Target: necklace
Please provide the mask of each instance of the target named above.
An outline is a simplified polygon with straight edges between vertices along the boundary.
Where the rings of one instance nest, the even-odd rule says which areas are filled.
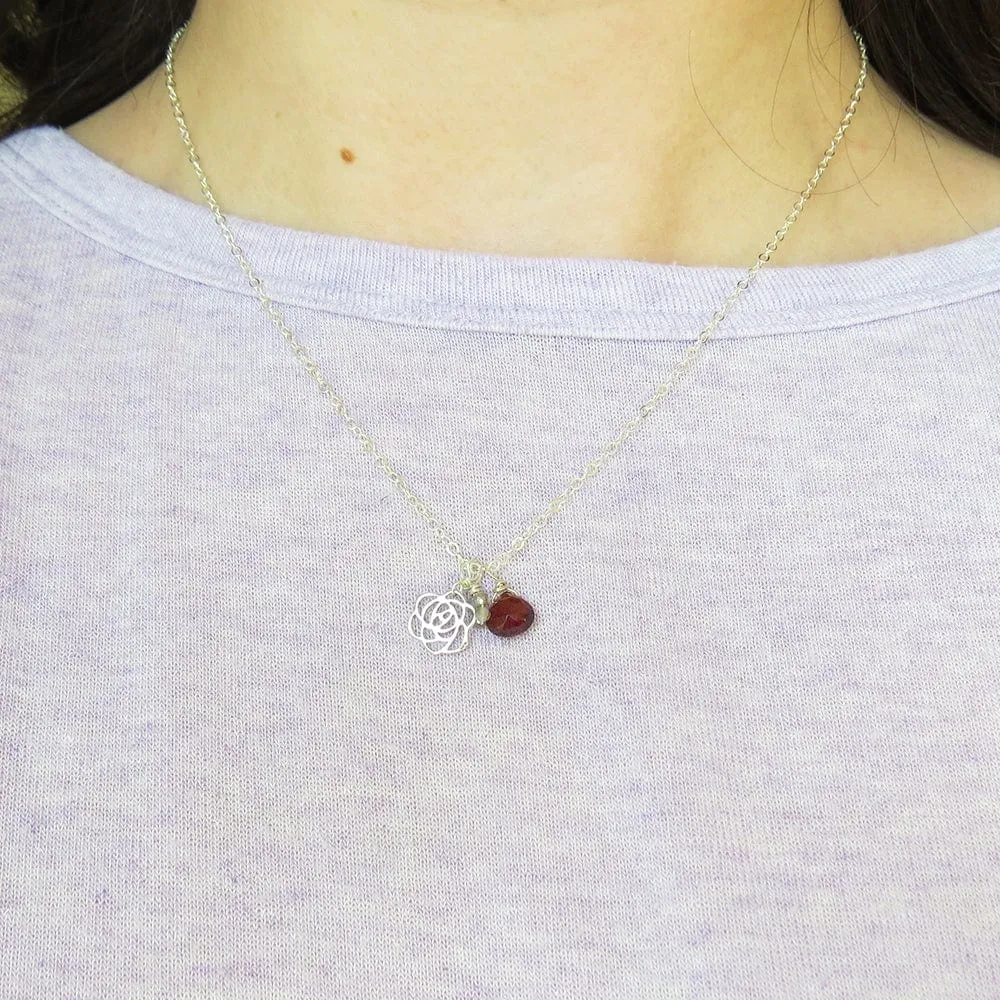
[[[835,153],[854,116],[866,82],[868,66],[867,49],[860,33],[852,29],[860,51],[860,68],[856,86],[835,135],[812,176],[781,225],[665,379],[583,469],[572,477],[567,487],[514,538],[507,550],[489,561],[469,555],[427,501],[416,494],[371,436],[361,427],[308,352],[290,330],[239,246],[217,201],[197,155],[175,87],[174,60],[175,47],[189,25],[187,21],[173,34],[165,56],[166,86],[180,134],[212,215],[229,249],[260,301],[261,305],[327,401],[365,451],[458,564],[458,580],[444,593],[425,593],[418,598],[408,623],[408,631],[432,653],[454,653],[468,648],[472,629],[483,624],[495,635],[507,637],[523,633],[535,622],[535,612],[530,603],[510,588],[505,581],[506,568],[516,555],[603,469],[660,404],[683,373],[691,366],[701,348],[777,249],[809,199]],[[492,597],[486,592],[489,579],[493,580]]]

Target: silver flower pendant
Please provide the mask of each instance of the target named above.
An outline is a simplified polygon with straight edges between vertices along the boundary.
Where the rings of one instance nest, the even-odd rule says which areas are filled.
[[[433,653],[454,653],[466,649],[470,641],[470,630],[477,623],[477,606],[465,592],[455,589],[443,595],[429,593],[419,596],[409,622],[409,632]]]

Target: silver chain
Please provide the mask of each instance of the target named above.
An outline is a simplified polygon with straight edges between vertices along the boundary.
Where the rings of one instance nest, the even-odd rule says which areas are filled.
[[[416,494],[390,460],[349,411],[343,399],[323,375],[319,367],[285,323],[283,315],[263,289],[261,280],[254,272],[220,208],[196,152],[174,84],[174,50],[188,26],[189,20],[173,35],[166,53],[166,86],[180,134],[206,200],[230,250],[273,323],[338,416],[418,516],[428,525],[438,542],[459,562],[462,583],[478,584],[488,575],[496,581],[498,591],[506,587],[502,574],[512,559],[605,467],[669,393],[678,379],[691,365],[707,340],[777,249],[806,204],[835,153],[852,120],[864,89],[868,70],[867,50],[861,34],[853,30],[860,52],[860,71],[855,88],[838,129],[812,176],[781,225],[694,341],[690,344],[672,371],[596,456],[571,478],[567,487],[514,538],[509,548],[490,562],[470,557],[426,500]]]

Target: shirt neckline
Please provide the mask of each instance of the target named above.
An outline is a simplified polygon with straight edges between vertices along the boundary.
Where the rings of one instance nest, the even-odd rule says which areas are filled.
[[[441,329],[476,329],[493,332],[651,340],[688,340],[697,335],[744,272],[745,268],[685,265],[612,258],[514,256],[417,247],[360,237],[304,231],[228,216],[229,222],[269,296],[278,303],[373,320]],[[40,206],[75,229],[120,254],[225,292],[256,296],[228,251],[207,207],[148,184],[98,156],[59,127],[44,124],[14,134],[0,144],[0,168]],[[904,315],[1000,290],[1000,227],[953,242],[905,254],[846,263],[766,267],[712,336],[717,339],[808,332]]]

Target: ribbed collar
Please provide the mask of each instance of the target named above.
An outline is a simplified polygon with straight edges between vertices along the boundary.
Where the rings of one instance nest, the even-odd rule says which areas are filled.
[[[690,266],[623,259],[512,256],[423,248],[363,238],[290,229],[229,216],[230,223],[270,296],[279,302],[341,314],[442,329],[474,328],[509,333],[676,340],[692,339],[745,271],[739,268]],[[207,207],[149,185],[93,153],[57,126],[40,126],[13,135],[0,145],[0,168],[50,213],[113,251],[226,292],[254,295],[230,256]],[[721,338],[823,330],[922,310],[1000,290],[1000,232],[1000,227],[956,242],[908,254],[849,263],[766,268],[715,333]]]

